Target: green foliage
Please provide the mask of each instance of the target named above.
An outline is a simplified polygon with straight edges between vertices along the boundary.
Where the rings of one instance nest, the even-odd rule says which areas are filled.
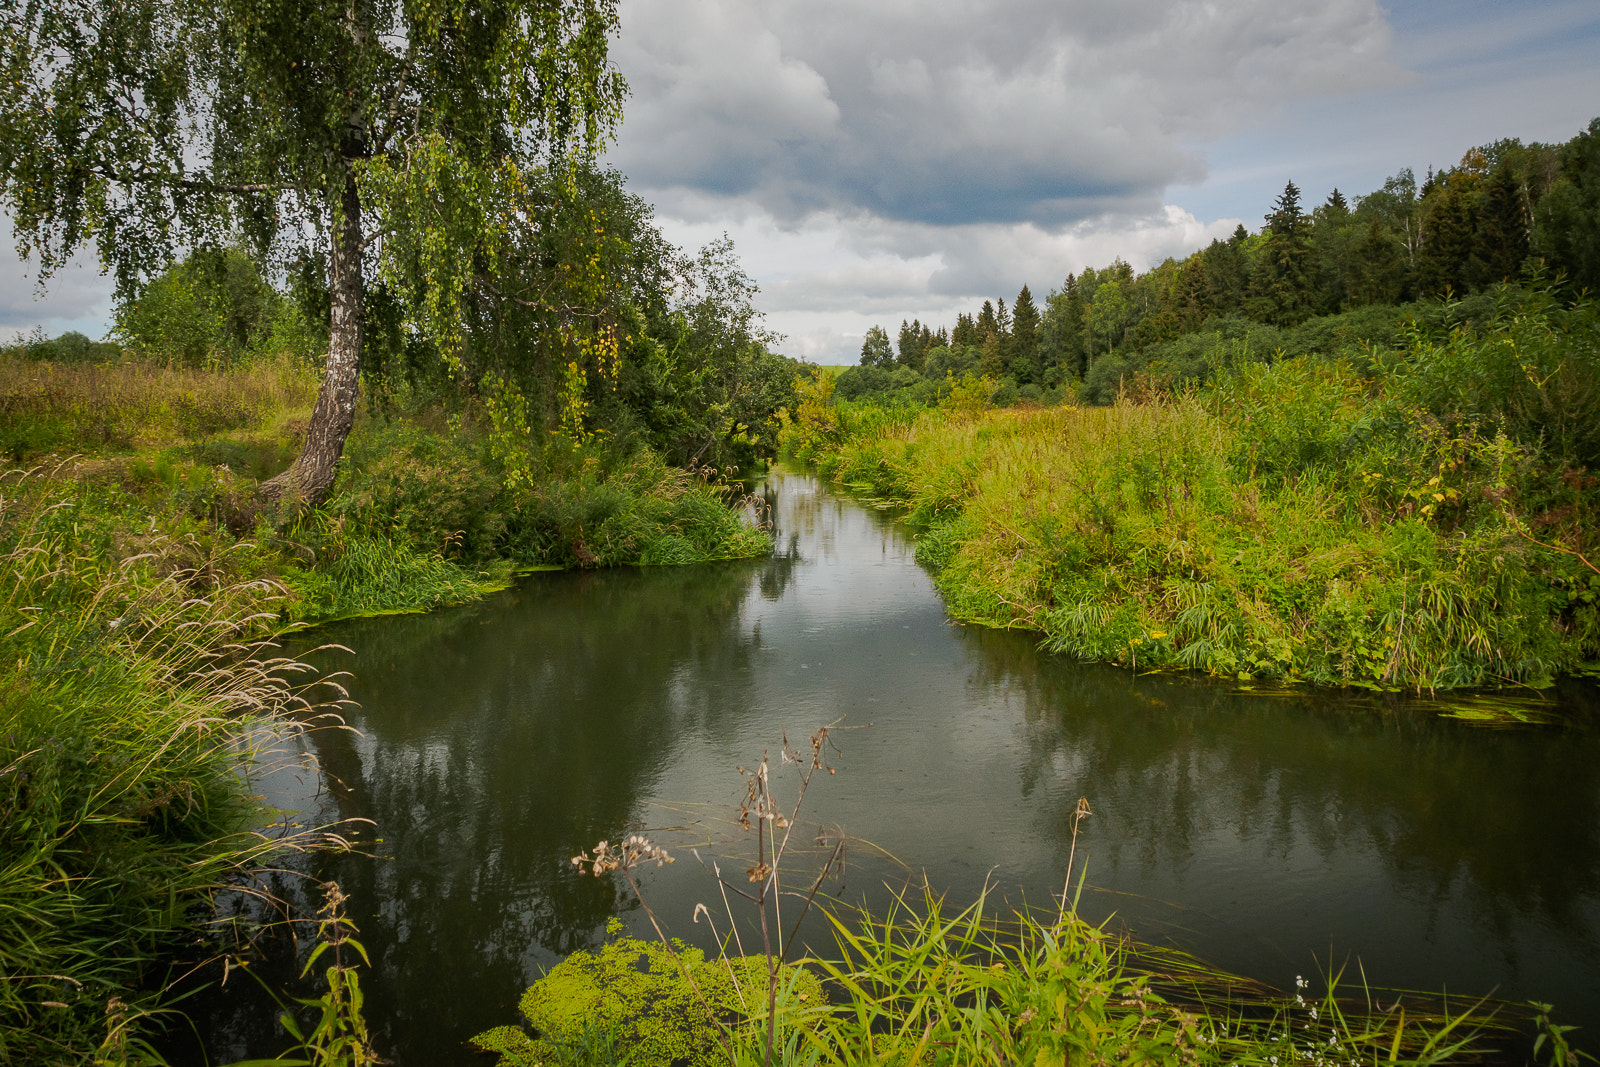
[[[824,1064],[977,1065],[1100,1063],[1165,1065],[1381,1062],[1400,1064],[1447,1063],[1481,1053],[1493,1021],[1485,1014],[1449,1013],[1414,999],[1405,1009],[1376,1010],[1364,990],[1347,997],[1332,974],[1321,997],[1306,996],[1304,978],[1291,996],[1215,971],[1181,954],[1138,944],[1080,919],[1070,908],[1048,918],[1022,912],[1000,923],[986,915],[984,897],[954,915],[927,891],[919,902],[899,897],[888,914],[849,923],[831,914],[839,959],[817,961],[834,991],[834,1006],[813,1010],[784,1061]]]
[[[462,297],[471,329],[454,357],[457,365],[447,374],[430,348],[404,339],[399,332],[368,349],[367,384],[387,412],[444,404],[459,409],[481,400],[492,415],[492,432],[504,452],[537,451],[551,432],[575,444],[600,435],[626,450],[644,445],[676,465],[728,474],[753,467],[776,452],[777,410],[794,404],[795,362],[768,350],[777,338],[762,327],[754,302],[757,290],[724,237],[690,257],[670,245],[655,226],[649,204],[625,192],[620,174],[584,168],[531,180],[529,210],[539,223],[514,233],[500,253],[498,278],[464,290]]]
[[[1416,337],[1408,349],[1383,362],[1395,394],[1429,412],[1453,429],[1491,435],[1499,431],[1530,446],[1541,446],[1555,458],[1579,467],[1600,468],[1600,308],[1593,299],[1581,299],[1563,307],[1548,287],[1524,291],[1512,290],[1503,294],[1498,315],[1481,331],[1459,327],[1441,340]]]
[[[117,336],[127,348],[142,356],[190,367],[232,362],[251,354],[290,352],[304,362],[318,345],[318,329],[295,304],[281,296],[262,276],[256,263],[240,248],[203,248],[149,280],[138,293],[122,301],[117,312]]]
[[[501,1067],[520,1067],[540,1063],[586,1063],[597,1033],[606,1035],[606,1045],[627,1050],[631,1062],[706,1067],[729,1062],[723,1027],[739,1034],[742,1041],[754,1044],[765,1031],[751,1020],[764,1015],[768,965],[763,957],[747,957],[707,960],[701,951],[675,941],[670,948],[660,943],[619,936],[596,953],[576,952],[525,991],[518,1005],[529,1030],[502,1026],[473,1038],[473,1045],[485,1051],[499,1053]],[[827,1003],[820,981],[808,968],[790,963],[779,972],[786,1003],[813,1007]]]
[[[1594,478],[1585,472],[1592,397],[1592,311],[1586,303],[1564,308],[1536,292],[1477,330],[1458,329],[1442,341],[1414,331],[1409,349],[1370,360],[1390,375],[1368,379],[1349,365],[1309,358],[1240,363],[1210,394],[1125,400],[1108,409],[989,412],[959,418],[932,410],[897,418],[835,405],[835,431],[795,450],[839,482],[904,507],[923,528],[918,551],[956,617],[993,625],[1036,628],[1052,651],[1144,669],[1198,669],[1244,680],[1266,677],[1382,688],[1434,689],[1514,683],[1537,685],[1600,660],[1599,576],[1589,568],[1600,532]]]
[[[19,1063],[154,1062],[136,1029],[159,1010],[157,956],[221,884],[277,846],[253,830],[264,813],[234,769],[267,732],[261,727],[281,711],[298,706],[294,667],[248,641],[262,630],[258,610],[279,592],[271,583],[223,581],[218,558],[199,542],[125,528],[69,487],[10,476],[0,499],[0,675],[0,975],[0,1060]],[[126,559],[113,551],[121,538]]]
[[[238,226],[262,242],[295,230],[299,217],[331,224],[358,169],[370,205],[396,223],[421,223],[404,209],[425,198],[444,207],[432,223],[409,231],[437,251],[414,266],[431,284],[436,311],[451,304],[453,271],[443,263],[456,251],[470,260],[489,221],[485,198],[508,160],[566,159],[575,146],[594,146],[614,127],[624,86],[605,63],[606,36],[615,26],[615,9],[603,3],[543,6],[512,2],[482,4],[468,12],[431,5],[370,4],[354,20],[327,8],[287,8],[243,0],[202,9],[164,3],[118,7],[80,1],[25,9],[5,38],[0,180],[18,238],[38,250],[46,273],[67,261],[79,242],[94,237],[127,295],[140,274],[155,275],[170,261],[169,241],[182,233],[198,244]]]

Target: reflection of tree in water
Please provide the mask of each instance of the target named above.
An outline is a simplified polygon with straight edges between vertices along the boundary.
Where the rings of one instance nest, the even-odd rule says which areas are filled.
[[[1312,690],[1279,696],[1254,695],[1190,678],[1132,677],[1128,671],[1041,656],[1027,636],[968,628],[962,631],[980,666],[971,684],[980,689],[1002,686],[1025,701],[1026,759],[1019,771],[1023,794],[1043,801],[1046,832],[1062,838],[1077,794],[1090,794],[1101,817],[1087,826],[1101,855],[1117,865],[1129,848],[1143,870],[1182,868],[1211,835],[1262,838],[1276,857],[1307,846],[1327,862],[1369,851],[1381,858],[1388,880],[1438,922],[1442,903],[1465,887],[1470,904],[1509,962],[1515,959],[1513,926],[1531,916],[1600,951],[1600,931],[1592,926],[1600,877],[1600,743],[1593,734],[1484,731],[1404,708],[1386,712],[1376,699]],[[1040,788],[1064,777],[1074,784],[1067,793]]]
[[[636,906],[609,881],[578,877],[568,858],[630,824],[684,735],[742,712],[737,680],[747,677],[760,637],[741,625],[741,606],[752,593],[776,597],[789,585],[798,555],[792,550],[771,560],[691,567],[541,575],[488,602],[424,616],[356,621],[318,635],[355,649],[353,695],[363,706],[350,720],[364,734],[324,734],[318,745],[323,766],[346,786],[337,791],[341,816],[375,820],[378,860],[343,859],[328,869],[352,896],[354,916],[374,962],[370,1018],[403,1033],[408,1056],[452,1058],[463,1035],[501,1020],[540,966],[599,941],[605,918]],[[480,999],[434,995],[444,987],[483,991]]]

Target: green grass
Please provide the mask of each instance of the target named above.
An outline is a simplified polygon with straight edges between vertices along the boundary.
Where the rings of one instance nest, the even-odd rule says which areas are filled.
[[[1467,1061],[1498,1026],[1481,1003],[1449,1007],[1421,999],[1380,1009],[1368,989],[1342,985],[1342,975],[1325,976],[1320,992],[1307,997],[1311,981],[1289,995],[1216,970],[1176,951],[1145,945],[1079,918],[1072,907],[1047,915],[1023,911],[996,922],[984,896],[956,913],[926,889],[918,900],[900,896],[887,914],[850,921],[831,914],[839,956],[811,961],[828,982],[834,1003],[808,1010],[789,1061],[825,1064],[1034,1064],[1055,1063],[1250,1064],[1445,1063]]]
[[[417,611],[478,598],[521,573],[554,567],[681,564],[765,554],[771,537],[742,520],[722,490],[644,453],[562,438],[521,451],[517,478],[469,411],[363,418],[352,436],[332,499],[317,512],[264,510],[254,486],[293,461],[316,388],[309,367],[268,359],[210,371],[179,370],[152,363],[60,363],[0,354],[0,451],[34,469],[0,477],[0,942],[0,1063],[158,1062],[143,1038],[154,1016],[168,1012],[166,961],[208,921],[211,894],[243,878],[283,843],[254,832],[268,821],[238,774],[264,719],[292,729],[282,712],[303,707],[295,665],[274,659],[266,640],[288,628],[352,615]]]
[[[1340,363],[1308,358],[1246,365],[1207,393],[1161,394],[1108,407],[867,413],[856,406],[818,404],[789,423],[785,438],[794,454],[852,490],[896,505],[919,527],[918,559],[931,569],[953,615],[969,622],[1037,630],[1051,651],[1140,669],[1196,669],[1240,680],[1266,679],[1426,691],[1483,686],[1544,686],[1561,673],[1594,670],[1600,647],[1600,497],[1597,478],[1570,459],[1589,448],[1588,425],[1574,415],[1591,404],[1588,368],[1600,370],[1588,319],[1564,335],[1534,314],[1482,335],[1459,334],[1388,356],[1390,372],[1374,379]],[[1476,372],[1529,378],[1528,389],[1481,393],[1448,384],[1469,379]]]
[[[262,627],[254,612],[275,590],[270,584],[210,585],[195,569],[151,567],[149,558],[114,561],[81,544],[72,500],[12,476],[0,483],[0,874],[0,1062],[82,1063],[101,1050],[139,1048],[127,1025],[159,1007],[160,957],[210,895],[282,845],[255,832],[265,815],[233,769],[256,748],[257,724],[306,706],[296,687],[297,670],[248,638]]]

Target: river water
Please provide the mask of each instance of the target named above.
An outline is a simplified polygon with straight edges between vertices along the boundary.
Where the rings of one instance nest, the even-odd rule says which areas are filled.
[[[723,915],[720,896],[688,848],[739,872],[755,861],[732,818],[744,788],[738,770],[832,722],[836,774],[815,780],[801,813],[806,849],[789,859],[795,884],[815,870],[819,827],[849,840],[846,874],[825,892],[881,907],[889,889],[921,878],[964,905],[987,883],[1011,904],[1047,905],[1061,889],[1078,798],[1093,807],[1077,845],[1088,875],[1082,910],[1282,988],[1348,961],[1376,985],[1556,1003],[1560,1020],[1584,1025],[1579,1045],[1600,1048],[1600,730],[1483,731],[1407,706],[1319,691],[1266,696],[1181,677],[1143,675],[1041,655],[1030,635],[952,625],[903,528],[793,472],[774,471],[763,490],[780,542],[773,560],[691,567],[532,575],[512,590],[458,610],[340,624],[317,635],[353,648],[351,732],[318,732],[311,741],[328,778],[264,776],[260,787],[299,821],[374,820],[361,839],[371,855],[319,859],[315,875],[339,879],[373,962],[364,982],[377,1047],[399,1065],[475,1063],[468,1036],[514,1019],[520,991],[566,953],[603,942],[606,919],[617,914],[641,937],[650,931],[636,900],[609,881],[578,877],[568,858],[597,841],[644,829],[680,859],[642,877],[646,896],[671,933],[705,945],[707,930],[690,919],[697,901]],[[238,978],[198,1002],[197,1019],[213,1062],[277,1052],[272,1007],[255,986]],[[1595,722],[1590,688],[1564,695],[1577,721]]]

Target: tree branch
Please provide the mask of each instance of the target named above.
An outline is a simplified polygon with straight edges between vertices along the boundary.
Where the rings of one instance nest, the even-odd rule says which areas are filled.
[[[174,173],[157,171],[119,172],[104,164],[97,163],[83,166],[84,170],[120,184],[131,185],[142,183],[161,184],[198,192],[245,194],[250,193],[276,193],[297,191],[299,186],[291,184],[269,183],[222,183],[189,178]]]

